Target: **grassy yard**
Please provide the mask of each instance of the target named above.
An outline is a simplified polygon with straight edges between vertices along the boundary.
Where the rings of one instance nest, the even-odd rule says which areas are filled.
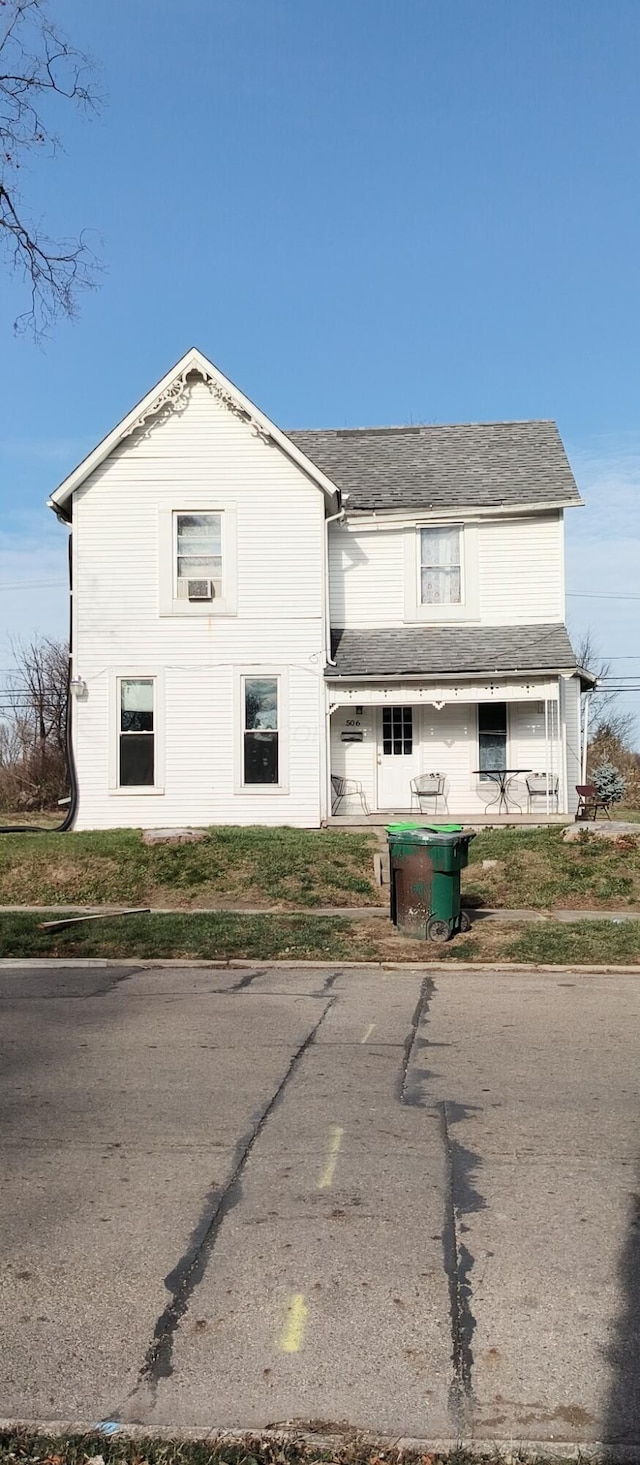
[[[248,1435],[236,1440],[175,1440],[96,1434],[51,1436],[15,1430],[0,1432],[0,1465],[89,1465],[98,1460],[104,1465],[315,1465],[382,1465],[423,1464],[427,1459],[430,1465],[503,1465],[503,1453],[476,1455],[459,1447],[443,1455],[434,1453],[426,1457],[421,1453],[379,1441],[374,1445],[348,1425],[323,1426],[317,1422],[318,1444],[312,1443],[293,1427],[271,1438]],[[538,1457],[514,1446],[509,1452],[513,1465],[533,1465]],[[326,1430],[336,1440],[329,1446],[322,1437]]]
[[[52,932],[40,931],[41,917],[33,913],[9,913],[0,920],[0,958],[57,957],[97,957],[155,959],[188,958],[214,961],[241,958],[262,963],[270,960],[387,961],[457,961],[518,962],[550,964],[640,964],[640,921],[584,921],[571,926],[550,920],[526,924],[477,920],[470,933],[444,945],[403,938],[383,916],[360,919],[306,915],[158,914],[106,919]]]
[[[546,828],[495,829],[480,832],[470,846],[470,863],[463,875],[463,897],[469,905],[487,905],[504,908],[571,909],[613,908],[640,905],[640,825],[638,838],[626,836],[616,843],[600,839],[584,831],[576,842],[564,843],[562,826]],[[495,860],[498,864],[486,870],[482,867],[483,860]]]
[[[8,835],[0,839],[0,904],[147,904],[178,909],[224,903],[241,907],[279,906],[283,909],[328,905],[357,906],[376,903],[380,895],[373,882],[373,852],[376,847],[375,836],[328,831],[310,831],[287,828],[215,827],[200,843],[180,845],[145,845],[139,830],[120,830],[84,833]]]
[[[253,827],[215,827],[198,844],[146,846],[139,831],[125,830],[71,834],[29,834],[0,837],[0,904],[13,905],[150,905],[186,911],[195,907],[222,906],[246,908],[311,909],[318,906],[361,906],[385,904],[389,893],[373,884],[373,853],[379,846],[377,834]],[[599,840],[585,831],[576,843],[564,844],[561,827],[484,830],[471,842],[469,867],[463,874],[463,895],[468,906],[492,905],[507,908],[621,908],[640,905],[640,824],[638,838],[625,836],[620,843]],[[497,862],[483,869],[483,860]]]

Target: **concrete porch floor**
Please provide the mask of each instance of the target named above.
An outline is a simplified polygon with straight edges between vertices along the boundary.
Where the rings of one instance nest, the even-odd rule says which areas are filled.
[[[467,814],[450,814],[445,809],[435,813],[405,809],[378,811],[365,815],[362,810],[343,815],[331,816],[326,822],[326,827],[359,830],[384,826],[390,823],[413,820],[418,823],[431,824],[457,823],[474,830],[505,827],[520,828],[544,827],[550,825],[567,825],[574,822],[572,815],[554,813],[546,814],[513,812],[489,815]]]

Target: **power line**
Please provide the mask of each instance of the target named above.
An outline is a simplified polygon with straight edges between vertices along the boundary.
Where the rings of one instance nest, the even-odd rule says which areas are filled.
[[[34,582],[22,581],[11,583],[0,583],[0,590],[23,590],[38,588],[64,588],[65,582]]]
[[[640,594],[622,594],[598,592],[567,592],[567,598],[600,598],[610,600],[640,600]]]

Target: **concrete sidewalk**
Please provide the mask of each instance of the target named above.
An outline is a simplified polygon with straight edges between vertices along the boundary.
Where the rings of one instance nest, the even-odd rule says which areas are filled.
[[[241,907],[223,904],[214,906],[182,908],[170,907],[150,907],[149,913],[155,915],[236,915],[244,917],[263,916],[277,916],[340,917],[352,920],[364,920],[374,917],[389,918],[388,905],[353,907],[329,906],[312,906],[284,909],[277,907]],[[623,921],[640,920],[640,908],[561,909],[509,908],[476,907],[468,909],[471,919],[523,923],[539,921],[558,921],[566,923],[597,920]],[[86,914],[119,915],[131,906],[58,904],[54,905],[0,905],[0,914],[16,913],[49,915]]]

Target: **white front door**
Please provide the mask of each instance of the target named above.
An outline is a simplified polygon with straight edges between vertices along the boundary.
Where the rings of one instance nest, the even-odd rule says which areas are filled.
[[[417,710],[410,707],[382,707],[379,715],[377,763],[378,767],[378,809],[410,810],[411,805],[411,794],[410,781],[420,773],[417,716]]]

